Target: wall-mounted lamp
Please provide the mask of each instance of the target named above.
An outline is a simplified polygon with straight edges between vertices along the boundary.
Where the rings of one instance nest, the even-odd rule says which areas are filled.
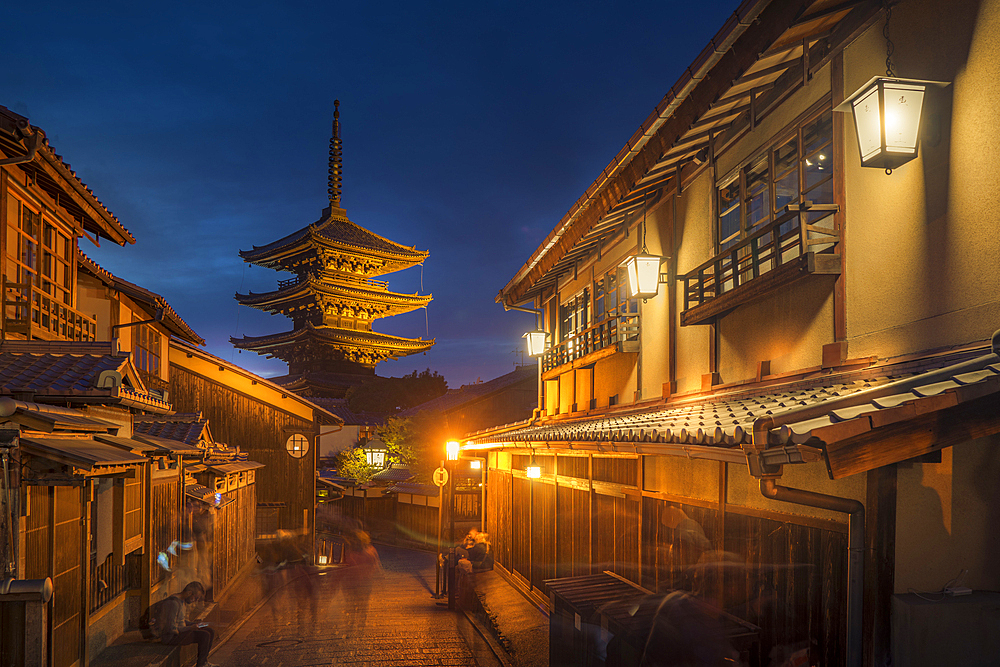
[[[541,468],[535,459],[533,454],[531,460],[529,464],[526,468],[526,477],[529,478],[536,479],[541,477]]]
[[[481,460],[477,459],[474,459],[470,461],[470,468],[474,470],[479,470],[482,468],[482,464]]]
[[[460,443],[457,441],[448,441],[446,444],[446,458],[451,461],[456,460],[459,458]]]
[[[884,168],[888,175],[895,168],[917,157],[922,108],[926,91],[929,86],[948,86],[947,82],[930,81],[889,77],[874,77],[837,107],[835,111],[852,112],[860,150],[862,167]]]
[[[528,355],[532,357],[539,357],[547,350],[548,334],[544,330],[538,329],[538,330],[527,332],[522,337],[526,339],[528,352]]]
[[[889,35],[889,24],[892,12],[890,3],[886,2],[886,17],[883,32],[886,39],[886,76],[875,76],[833,110],[843,112],[852,112],[860,150],[862,166],[881,168],[888,174],[895,168],[917,157],[918,143],[923,103],[928,86],[948,86],[948,82],[898,78],[894,76],[891,58],[894,48]]]
[[[667,281],[660,276],[660,265],[663,258],[649,253],[646,247],[646,195],[644,195],[643,208],[643,217],[641,225],[641,236],[642,240],[641,249],[637,254],[628,258],[624,264],[626,271],[630,296],[634,298],[638,297],[645,299],[656,296],[659,284]]]

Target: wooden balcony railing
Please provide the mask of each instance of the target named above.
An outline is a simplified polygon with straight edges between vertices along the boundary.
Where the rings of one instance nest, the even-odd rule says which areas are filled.
[[[638,351],[639,327],[638,315],[633,314],[622,316],[612,316],[598,322],[547,350],[542,358],[542,373],[602,349],[617,346],[620,351]]]
[[[96,341],[96,320],[65,304],[52,295],[45,293],[35,285],[27,283],[13,283],[3,279],[2,285],[3,299],[3,330],[4,336],[10,333],[24,334],[28,339],[87,341]]]
[[[725,250],[681,277],[684,285],[684,310],[681,314],[681,325],[705,324],[741,305],[747,303],[805,275],[816,274],[840,274],[840,235],[834,224],[834,214],[840,210],[836,204],[814,204],[808,201],[801,205],[789,204],[782,215],[759,229],[737,244]]]

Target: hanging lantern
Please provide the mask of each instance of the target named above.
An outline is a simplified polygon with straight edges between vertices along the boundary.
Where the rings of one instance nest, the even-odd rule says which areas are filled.
[[[457,460],[459,457],[460,443],[457,441],[448,441],[446,444],[446,456],[447,460]]]
[[[843,112],[852,111],[863,167],[883,168],[889,173],[895,168],[917,157],[922,108],[927,88],[931,85],[946,86],[946,82],[940,82],[890,77],[874,77],[835,109]]]
[[[630,257],[625,264],[628,280],[628,284],[630,296],[644,299],[656,296],[660,279],[660,265],[662,258],[648,253],[640,253]]]
[[[546,351],[547,347],[548,334],[541,329],[525,333],[522,337],[527,340],[528,355],[532,357],[539,357]]]
[[[526,467],[526,477],[529,478],[536,479],[541,477],[541,467],[533,459],[531,463]]]

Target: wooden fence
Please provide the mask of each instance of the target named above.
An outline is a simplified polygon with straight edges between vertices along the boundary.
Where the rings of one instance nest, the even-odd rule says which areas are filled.
[[[639,490],[636,458],[599,463],[594,456],[594,475],[623,481],[632,476],[632,484],[611,484],[553,475],[531,480],[511,470],[489,470],[486,523],[497,564],[542,605],[549,601],[545,580],[610,571],[655,592],[689,590],[730,613],[760,627],[751,664],[765,664],[773,646],[809,644],[814,665],[842,665],[846,620],[846,525],[805,519],[799,524],[793,516],[703,502],[686,504]],[[579,473],[582,467],[568,465],[561,468]]]

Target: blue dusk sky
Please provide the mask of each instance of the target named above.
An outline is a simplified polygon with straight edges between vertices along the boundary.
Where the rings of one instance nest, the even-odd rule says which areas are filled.
[[[267,377],[286,373],[284,362],[234,350],[228,339],[290,330],[291,320],[236,305],[234,293],[272,291],[283,274],[242,263],[237,251],[272,242],[317,220],[327,201],[327,159],[334,99],[340,100],[344,171],[342,204],[352,221],[394,241],[431,252],[424,265],[385,276],[394,292],[433,294],[429,309],[380,320],[374,329],[395,335],[437,339],[431,352],[379,364],[379,375],[397,376],[429,368],[444,375],[452,388],[509,373],[523,348],[522,333],[535,325],[533,315],[504,311],[494,297],[621,148],[737,6],[737,0],[696,2],[405,2],[7,3],[0,57],[5,72],[0,103],[45,130],[52,146],[138,240],[127,247],[81,240],[81,249],[114,274],[157,292],[206,340],[208,351]]]

